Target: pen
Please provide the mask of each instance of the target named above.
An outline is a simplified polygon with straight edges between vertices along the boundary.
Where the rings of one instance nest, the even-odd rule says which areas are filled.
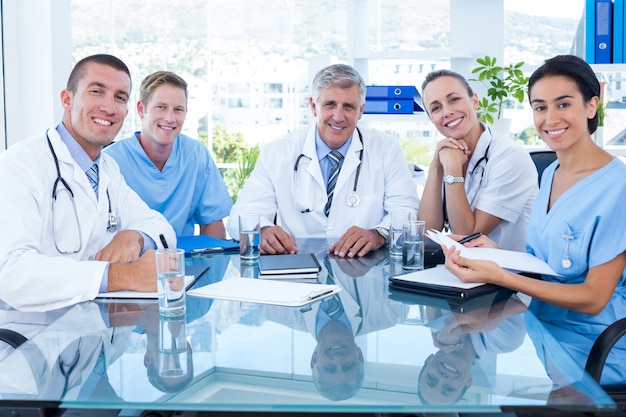
[[[466,236],[457,242],[460,244],[466,243],[479,237],[483,235],[482,234],[481,232],[477,232]]]
[[[167,249],[169,248],[166,240],[164,235],[162,234],[160,234],[159,237],[164,248]]]
[[[331,294],[333,291],[333,289],[325,289],[323,290],[310,292],[306,300],[313,300],[321,297],[325,295]]]
[[[209,247],[207,248],[203,248],[189,250],[191,254],[196,254],[209,252],[213,252],[224,251],[224,248],[222,247]]]

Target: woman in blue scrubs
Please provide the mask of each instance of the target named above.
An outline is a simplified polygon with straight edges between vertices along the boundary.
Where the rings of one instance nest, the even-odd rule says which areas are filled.
[[[534,72],[529,81],[529,97],[537,131],[548,146],[556,152],[558,159],[544,171],[539,192],[527,228],[526,251],[547,262],[559,276],[544,276],[540,279],[533,279],[504,270],[494,263],[486,260],[472,260],[461,257],[458,250],[444,248],[447,268],[465,282],[490,282],[530,295],[533,299],[529,307],[550,329],[560,341],[559,332],[576,330],[577,335],[588,342],[577,341],[573,347],[584,364],[591,344],[608,325],[626,316],[626,215],[626,165],[595,144],[591,136],[598,126],[597,111],[600,93],[600,85],[591,67],[581,59],[573,56],[563,55],[548,60]],[[601,381],[625,381],[624,370],[618,375],[626,360],[626,345],[612,351]],[[484,236],[467,244],[467,246],[496,246]]]

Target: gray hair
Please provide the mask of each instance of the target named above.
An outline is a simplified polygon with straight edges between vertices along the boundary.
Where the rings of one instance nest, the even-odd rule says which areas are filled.
[[[348,65],[342,64],[334,64],[324,68],[317,73],[312,83],[312,96],[315,102],[319,97],[322,89],[325,89],[333,87],[338,87],[342,89],[347,89],[356,85],[359,89],[360,95],[360,104],[365,103],[366,86],[364,80],[354,68]]]

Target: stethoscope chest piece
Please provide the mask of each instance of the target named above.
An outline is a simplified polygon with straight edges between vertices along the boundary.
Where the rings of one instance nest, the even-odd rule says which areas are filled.
[[[561,265],[564,269],[568,269],[572,267],[572,262],[569,255],[569,245],[570,241],[574,239],[574,236],[569,234],[562,234],[561,237],[566,240],[565,251],[565,253],[561,261]]]
[[[349,194],[347,198],[347,205],[350,207],[355,207],[359,205],[360,201],[360,199],[356,192],[353,192]]]

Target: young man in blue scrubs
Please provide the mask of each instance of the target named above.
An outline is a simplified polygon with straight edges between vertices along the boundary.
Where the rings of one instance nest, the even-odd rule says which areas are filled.
[[[222,219],[229,214],[232,203],[220,173],[208,150],[199,142],[181,133],[187,110],[187,83],[179,76],[171,72],[158,71],[144,78],[140,88],[140,99],[137,104],[137,112],[142,121],[142,130],[129,138],[116,142],[104,150],[115,159],[128,183],[150,207],[162,213],[174,228],[177,236],[193,235],[197,223],[200,233],[219,238],[225,238],[225,228]]]

